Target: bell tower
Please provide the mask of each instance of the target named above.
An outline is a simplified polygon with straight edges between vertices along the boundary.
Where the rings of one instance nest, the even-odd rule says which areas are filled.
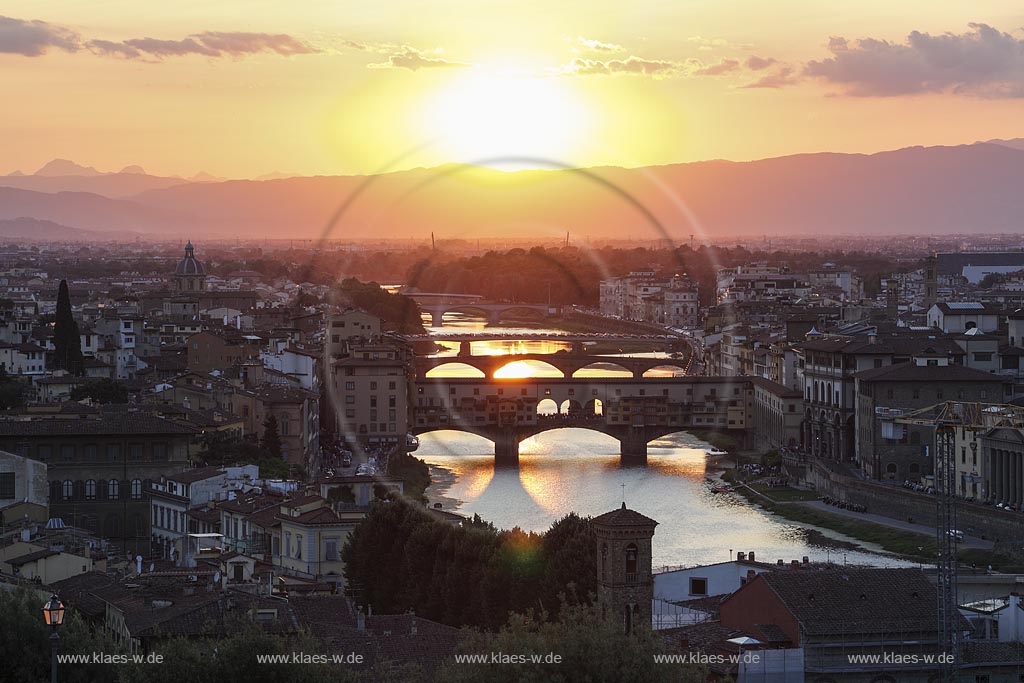
[[[628,508],[624,501],[619,509],[600,515],[592,520],[596,536],[597,554],[598,601],[606,618],[621,624],[623,632],[627,634],[633,633],[642,628],[651,628],[653,591],[652,558],[652,539],[658,522]]]

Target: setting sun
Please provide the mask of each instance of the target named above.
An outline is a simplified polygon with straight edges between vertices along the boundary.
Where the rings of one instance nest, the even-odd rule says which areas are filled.
[[[453,161],[472,163],[498,168],[514,168],[523,166],[508,158],[550,159],[555,165],[569,163],[580,150],[588,128],[587,109],[566,83],[558,79],[498,72],[478,72],[474,71],[457,79],[450,87],[443,89],[426,105],[423,123],[425,138],[440,148]]]

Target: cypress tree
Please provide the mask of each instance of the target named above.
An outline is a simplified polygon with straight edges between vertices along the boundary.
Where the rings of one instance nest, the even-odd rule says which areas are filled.
[[[78,326],[73,317],[69,291],[66,280],[61,280],[58,292],[54,331],[54,344],[55,348],[53,365],[55,369],[62,369],[77,377],[84,374],[83,358],[81,348],[81,340]]]
[[[272,456],[278,458],[282,457],[282,446],[278,428],[278,422],[275,416],[269,414],[263,424],[264,431],[261,446],[266,451]]]

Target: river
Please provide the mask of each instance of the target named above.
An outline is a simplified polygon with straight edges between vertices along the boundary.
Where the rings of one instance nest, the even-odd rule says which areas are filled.
[[[650,443],[647,467],[621,468],[617,441],[606,435],[581,429],[563,429],[546,432],[522,442],[519,469],[494,469],[492,443],[478,436],[452,431],[423,434],[417,455],[431,466],[433,482],[426,492],[432,503],[440,502],[444,508],[467,515],[477,514],[501,528],[518,527],[541,532],[565,514],[597,515],[620,506],[624,499],[628,506],[660,522],[652,544],[655,567],[703,564],[729,560],[737,552],[755,552],[759,561],[799,560],[806,556],[815,561],[886,566],[908,566],[904,561],[871,552],[830,548],[805,528],[767,513],[734,494],[713,494],[706,480],[722,470],[704,455],[704,443],[684,431]],[[552,351],[501,342],[474,342],[473,354]],[[467,331],[483,326],[479,321],[463,319],[443,329]],[[549,368],[542,363],[518,368],[515,377]],[[448,376],[459,376],[461,369],[453,365],[436,369]],[[584,372],[618,376],[618,370],[595,368]],[[818,530],[833,539],[854,541],[827,530]],[[528,329],[532,333],[557,330]],[[499,327],[487,331],[506,331]]]

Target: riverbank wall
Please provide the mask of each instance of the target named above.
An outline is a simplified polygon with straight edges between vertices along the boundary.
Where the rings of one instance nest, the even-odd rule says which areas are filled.
[[[938,499],[933,495],[879,483],[861,480],[829,469],[826,463],[816,462],[807,467],[807,482],[812,485],[819,494],[838,500],[864,506],[868,512],[906,521],[932,525],[936,519]],[[1024,546],[1024,513],[1004,511],[996,508],[958,501],[957,510],[957,524],[962,532],[1013,546]]]

